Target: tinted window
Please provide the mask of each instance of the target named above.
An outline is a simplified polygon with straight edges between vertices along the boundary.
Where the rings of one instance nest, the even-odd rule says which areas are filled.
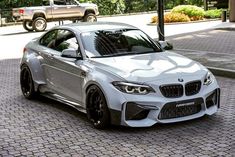
[[[76,1],[72,0],[66,0],[66,4],[69,5],[77,5],[78,3]]]
[[[57,36],[56,43],[54,49],[61,52],[65,49],[71,49],[78,50],[79,46],[75,36],[73,33],[67,30],[59,30]]]
[[[54,30],[50,32],[49,32],[45,35],[44,35],[40,41],[40,44],[47,47],[57,51],[60,52],[61,52],[65,49],[69,49],[80,50],[79,47],[79,45],[74,34],[71,32],[67,30]]]
[[[54,4],[57,5],[66,5],[66,1],[64,0],[54,0]]]
[[[121,55],[140,54],[145,53],[160,52],[161,50],[146,34],[139,30],[129,29],[125,29],[123,30],[117,30],[99,31],[82,33],[82,38],[83,42],[86,52],[89,57],[100,57]]]
[[[47,0],[43,0],[42,3],[43,6],[50,6],[50,2]]]
[[[42,45],[48,47],[50,47],[51,42],[55,40],[57,36],[57,30],[52,30],[54,31],[51,31],[46,34],[41,38],[40,43]]]

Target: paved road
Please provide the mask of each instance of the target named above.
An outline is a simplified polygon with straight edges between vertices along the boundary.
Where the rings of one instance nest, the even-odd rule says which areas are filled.
[[[163,125],[159,125],[149,128],[131,128],[117,127],[113,126],[107,130],[100,131],[93,128],[86,118],[86,116],[72,108],[57,102],[43,98],[33,101],[29,101],[23,98],[19,86],[19,59],[12,59],[8,60],[1,60],[0,65],[1,69],[0,74],[0,150],[0,156],[70,156],[126,156],[178,156],[211,156],[223,156],[230,157],[235,156],[235,108],[234,104],[235,100],[235,80],[219,77],[217,78],[222,89],[221,108],[219,112],[212,116],[186,122]]]
[[[168,39],[175,47],[173,48],[180,49],[185,49],[192,50],[205,51],[221,53],[229,55],[231,54],[235,55],[235,28],[233,29],[228,29],[225,28],[221,29],[214,29],[199,31],[191,33],[186,33],[178,35],[176,35],[168,37]]]

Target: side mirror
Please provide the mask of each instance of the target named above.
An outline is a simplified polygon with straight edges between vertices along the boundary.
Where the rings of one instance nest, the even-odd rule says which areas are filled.
[[[72,58],[78,58],[78,54],[76,50],[74,49],[64,49],[62,52],[61,57]]]
[[[166,41],[158,41],[162,49],[167,50],[172,50],[173,49],[173,45]]]

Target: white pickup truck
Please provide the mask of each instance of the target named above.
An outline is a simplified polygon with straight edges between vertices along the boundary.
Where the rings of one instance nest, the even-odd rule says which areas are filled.
[[[38,32],[43,31],[45,30],[47,26],[47,22],[54,21],[69,20],[76,21],[78,20],[86,22],[93,22],[98,21],[96,17],[99,13],[97,5],[92,3],[79,3],[78,1],[74,0],[43,0],[41,5],[39,6],[24,7],[18,8],[14,8],[13,11],[13,19],[16,21],[23,21],[23,25],[24,29],[28,31],[32,31],[34,30]]]

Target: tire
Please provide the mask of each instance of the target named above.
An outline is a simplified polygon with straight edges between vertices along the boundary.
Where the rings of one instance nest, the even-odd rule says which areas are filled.
[[[35,98],[35,97],[37,94],[36,90],[35,92],[34,84],[30,70],[26,65],[23,65],[22,69],[21,67],[20,77],[20,81],[21,89],[23,94],[26,99],[31,99]]]
[[[88,14],[84,16],[86,17],[83,18],[83,22],[96,22],[97,20],[97,18],[95,14],[91,13]]]
[[[33,24],[33,29],[37,32],[41,32],[45,30],[47,27],[47,20],[46,22],[45,18],[41,17],[37,17],[33,22],[32,26]]]
[[[93,85],[88,89],[87,93],[86,106],[87,115],[88,119],[92,122],[93,126],[98,129],[103,129],[107,128],[110,124],[110,114],[109,110],[107,106],[106,100],[104,95],[100,89],[100,88],[95,85]]]
[[[28,20],[24,21],[23,20],[23,25],[24,29],[30,32],[33,31],[32,21],[26,21]]]

